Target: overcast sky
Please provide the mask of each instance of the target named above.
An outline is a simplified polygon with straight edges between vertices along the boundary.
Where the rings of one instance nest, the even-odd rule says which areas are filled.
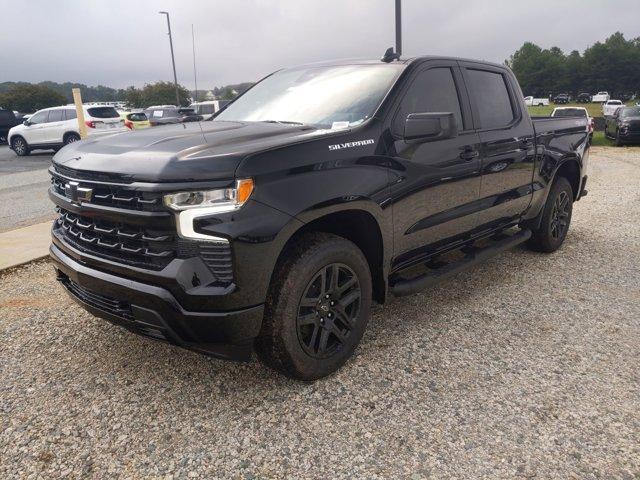
[[[165,18],[157,13],[160,9],[170,11],[179,83],[193,89],[191,25],[195,28],[199,88],[256,80],[280,67],[337,58],[381,57],[386,47],[394,45],[394,0],[6,0],[0,0],[0,81],[70,81],[119,87],[172,79],[169,48]],[[627,38],[640,37],[640,0],[403,0],[404,56],[423,54],[453,55],[502,62],[525,41],[532,41],[544,47],[558,46],[567,52],[575,49],[582,51],[589,45],[617,31],[623,32]]]

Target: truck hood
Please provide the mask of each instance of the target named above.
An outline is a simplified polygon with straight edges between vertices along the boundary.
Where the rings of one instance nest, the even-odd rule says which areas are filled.
[[[125,181],[160,182],[207,181],[233,178],[237,165],[248,155],[317,137],[326,132],[307,126],[260,122],[235,122],[209,121],[154,127],[148,129],[98,137],[91,137],[80,142],[73,143],[60,150],[53,158],[54,167],[58,165],[86,173],[112,174]]]

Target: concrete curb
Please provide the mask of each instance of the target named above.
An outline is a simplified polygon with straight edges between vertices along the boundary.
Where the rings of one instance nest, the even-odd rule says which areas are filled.
[[[51,221],[47,221],[42,223],[6,232],[0,233],[0,271],[16,267],[48,256],[51,239]]]

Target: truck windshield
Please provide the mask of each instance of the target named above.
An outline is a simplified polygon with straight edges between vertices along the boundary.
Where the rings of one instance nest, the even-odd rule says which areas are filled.
[[[327,129],[346,128],[360,124],[372,116],[403,67],[397,64],[382,64],[378,65],[353,65],[306,67],[284,70],[275,73],[257,84],[234,102],[215,118],[216,121],[233,121],[274,122],[308,124]]]
[[[628,108],[623,108],[620,113],[620,117],[624,118],[625,117],[635,117],[640,116],[640,107],[626,107]]]

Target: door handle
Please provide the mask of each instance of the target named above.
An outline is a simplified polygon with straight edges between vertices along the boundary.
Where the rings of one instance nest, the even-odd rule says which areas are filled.
[[[479,156],[479,151],[471,148],[465,148],[460,154],[460,158],[468,161],[473,159]]]

